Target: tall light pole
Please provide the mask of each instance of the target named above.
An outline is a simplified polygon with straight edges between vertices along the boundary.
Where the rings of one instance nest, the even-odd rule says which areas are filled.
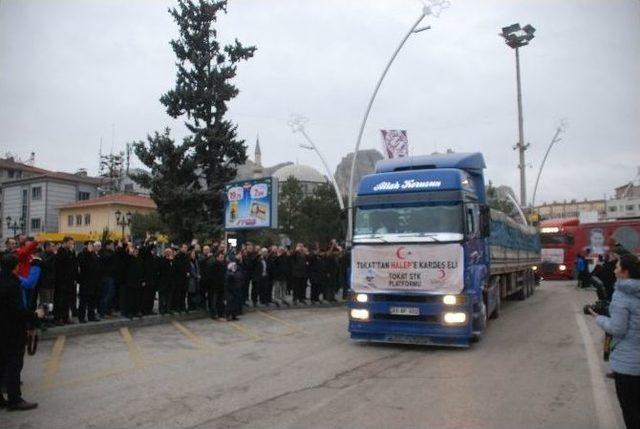
[[[526,207],[526,174],[525,152],[530,145],[524,143],[522,103],[520,67],[519,48],[528,45],[530,41],[534,38],[535,28],[529,24],[521,28],[519,23],[502,28],[500,36],[504,38],[507,45],[515,50],[516,66],[517,96],[519,140],[515,147],[519,152],[520,186],[520,206]]]
[[[538,187],[541,174],[544,167],[549,154],[554,144],[562,140],[560,136],[566,129],[566,122],[563,120],[557,128],[555,133],[546,151],[542,162],[539,168],[533,192],[532,201],[531,205],[533,210],[535,206],[535,201]]]
[[[293,115],[287,124],[291,127],[293,133],[300,132],[308,143],[308,145],[300,144],[299,147],[310,150],[314,150],[320,159],[325,169],[327,177],[332,183],[338,202],[340,210],[344,210],[344,203],[337,183],[325,159],[317,147],[307,134],[304,126],[308,119],[302,116],[297,115]]]
[[[441,11],[449,7],[450,2],[446,0],[427,0],[423,5],[422,11],[420,15],[403,38],[386,65],[381,75],[378,80],[374,90],[366,108],[364,116],[359,130],[351,165],[349,182],[348,205],[348,214],[347,235],[346,239],[347,245],[351,245],[353,232],[353,193],[355,168],[357,157],[367,119],[382,82],[384,79],[390,67],[407,40],[413,33],[417,33],[431,28],[428,26],[418,28],[418,26],[427,15],[438,17]]]

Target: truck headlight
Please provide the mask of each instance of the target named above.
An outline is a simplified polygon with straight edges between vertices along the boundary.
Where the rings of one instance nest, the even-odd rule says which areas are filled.
[[[538,266],[535,266],[535,264],[532,268],[533,271],[537,271],[538,270]]]
[[[566,265],[559,265],[559,270],[561,271],[565,271],[567,269]]]
[[[465,323],[467,318],[466,313],[460,312],[446,312],[448,313],[444,313],[444,323],[447,324],[461,324]]]
[[[355,299],[356,297],[356,301],[360,303],[364,303],[368,302],[368,296],[369,295],[360,293],[361,294],[356,294]]]
[[[350,315],[352,319],[361,320],[368,320],[369,318],[369,311],[365,309],[351,309],[350,314]]]
[[[457,297],[454,295],[445,295],[443,298],[443,303],[446,305],[455,305],[457,302]]]

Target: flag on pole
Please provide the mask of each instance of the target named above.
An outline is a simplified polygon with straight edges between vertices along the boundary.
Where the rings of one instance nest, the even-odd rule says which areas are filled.
[[[408,156],[408,141],[407,130],[381,130],[384,152],[387,158],[390,159]]]

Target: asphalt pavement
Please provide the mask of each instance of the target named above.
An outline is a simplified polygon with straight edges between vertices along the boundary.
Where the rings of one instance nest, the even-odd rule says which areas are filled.
[[[605,378],[606,367],[600,356],[602,335],[590,317],[582,315],[581,305],[596,299],[593,291],[578,290],[567,282],[544,282],[528,300],[505,303],[501,317],[491,322],[484,338],[469,349],[353,343],[348,337],[345,308],[309,308],[280,311],[259,310],[246,315],[237,323],[207,320],[175,320],[156,326],[122,326],[117,331],[77,336],[58,335],[41,343],[37,355],[26,358],[23,374],[25,399],[39,402],[39,409],[23,413],[0,411],[0,428],[406,428],[550,428],[594,428],[609,429],[623,427],[612,381]]]

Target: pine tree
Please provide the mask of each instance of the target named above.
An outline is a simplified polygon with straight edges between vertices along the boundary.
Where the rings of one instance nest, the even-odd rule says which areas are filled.
[[[223,185],[235,177],[237,166],[246,161],[246,147],[243,140],[237,138],[237,126],[224,117],[228,109],[228,102],[238,95],[239,90],[232,82],[236,75],[238,63],[252,57],[257,48],[244,46],[236,39],[233,43],[223,45],[218,39],[218,32],[214,26],[220,13],[226,13],[227,1],[203,0],[194,1],[178,0],[177,7],[168,10],[179,28],[179,37],[170,42],[177,59],[177,70],[175,87],[163,95],[160,100],[169,115],[174,118],[185,117],[185,125],[191,134],[185,138],[174,155],[180,155],[184,164],[192,165],[197,173],[192,183],[182,190],[194,195],[185,196],[186,200],[196,195],[201,204],[189,207],[196,211],[182,220],[186,225],[180,230],[184,233],[188,230],[201,235],[216,235],[222,224],[223,198]],[[145,162],[147,166],[156,165],[161,154],[150,150],[152,142],[149,138],[149,150],[141,143],[136,144],[135,151],[147,156],[149,163]],[[171,206],[170,201],[157,201],[163,221],[172,229],[175,222],[169,221],[170,213],[163,213],[159,207]],[[154,198],[163,198],[163,194],[156,194]],[[181,176],[183,172],[175,171],[175,175]],[[152,176],[148,181],[160,180]],[[159,184],[155,188],[159,190],[164,186]],[[142,148],[148,152],[143,154]]]
[[[171,9],[170,13],[178,25],[181,35],[170,43],[177,58],[177,74],[175,88],[169,91],[161,97],[161,103],[166,106],[167,113],[174,118],[186,115],[185,125],[193,135],[189,141],[194,150],[193,155],[206,184],[204,199],[209,221],[206,229],[220,225],[223,202],[221,197],[224,184],[235,177],[237,165],[244,163],[246,159],[246,148],[243,140],[237,139],[237,126],[225,118],[228,108],[228,102],[239,94],[239,90],[232,82],[236,75],[238,63],[252,57],[257,48],[244,46],[236,39],[233,44],[221,45],[218,39],[218,34],[213,24],[217,22],[217,15],[221,12],[226,12],[227,1],[201,0],[197,2],[179,0],[177,8]]]
[[[147,137],[147,143],[140,141],[133,144],[135,153],[142,163],[149,168],[151,172],[132,175],[132,179],[151,192],[151,196],[158,206],[158,212],[162,221],[170,229],[172,239],[179,241],[187,241],[193,237],[197,224],[204,215],[201,202],[202,194],[197,176],[195,172],[195,162],[187,153],[189,145],[176,146],[168,128],[161,134],[157,132]]]

